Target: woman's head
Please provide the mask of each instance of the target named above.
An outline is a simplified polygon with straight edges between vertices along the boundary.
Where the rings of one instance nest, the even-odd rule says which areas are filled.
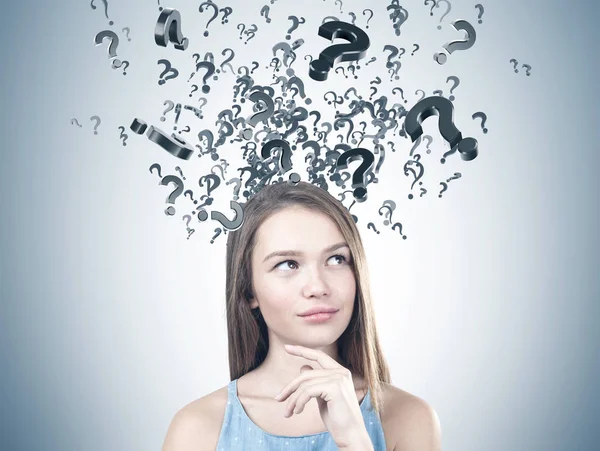
[[[365,379],[374,396],[373,403],[378,412],[381,382],[390,382],[389,371],[379,345],[370,293],[365,255],[359,233],[351,216],[344,206],[324,189],[301,180],[295,185],[285,182],[265,186],[243,205],[244,219],[241,228],[228,233],[226,271],[226,293],[230,372],[231,379],[236,379],[260,365],[265,359],[271,341],[294,343],[313,348],[336,344],[340,363]],[[339,309],[331,319],[322,324],[310,324],[298,315],[315,306]],[[297,250],[297,255],[271,255],[275,252]],[[341,247],[329,248],[342,243]]]

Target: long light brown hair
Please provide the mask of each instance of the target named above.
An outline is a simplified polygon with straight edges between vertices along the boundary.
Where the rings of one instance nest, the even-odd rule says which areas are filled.
[[[353,373],[363,377],[372,394],[371,403],[379,416],[382,409],[383,382],[390,383],[389,368],[381,350],[376,326],[365,253],[356,224],[346,208],[326,190],[307,182],[301,181],[295,184],[285,181],[267,185],[251,197],[246,203],[241,203],[244,213],[243,224],[238,230],[228,232],[226,255],[226,308],[230,378],[234,380],[259,366],[266,357],[268,349],[268,328],[258,308],[252,309],[248,303],[253,294],[251,264],[252,253],[256,243],[256,232],[260,225],[273,214],[288,207],[303,207],[326,215],[336,223],[350,249],[356,283],[356,294],[352,316],[348,326],[337,341],[339,357],[344,366]]]

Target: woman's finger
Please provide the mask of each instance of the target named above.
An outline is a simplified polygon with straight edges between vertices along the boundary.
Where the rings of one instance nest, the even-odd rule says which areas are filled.
[[[320,397],[325,401],[329,401],[333,380],[331,376],[326,376],[307,381],[301,384],[299,388],[291,395],[286,405],[284,412],[285,417],[291,416],[295,413],[299,413],[303,410],[306,403],[313,397]]]
[[[281,390],[279,394],[274,398],[279,401],[283,401],[291,394],[304,382],[311,379],[315,378],[326,377],[335,374],[347,375],[348,370],[344,368],[340,368],[342,369],[328,370],[316,369],[304,371]]]
[[[285,350],[295,355],[301,356],[305,358],[316,362],[320,365],[322,369],[334,369],[345,368],[330,356],[323,351],[305,347],[298,345],[289,345],[285,344]]]

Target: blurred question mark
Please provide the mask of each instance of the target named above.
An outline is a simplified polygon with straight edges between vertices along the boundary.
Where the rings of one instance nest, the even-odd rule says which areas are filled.
[[[371,229],[375,231],[378,234],[380,234],[380,231],[377,231],[375,227],[375,224],[373,222],[369,222],[367,226],[367,229]]]
[[[477,4],[476,3],[475,8],[479,9],[478,20],[479,18],[478,23],[480,23],[481,25],[482,21],[481,18],[484,12],[484,8],[481,4]]]
[[[163,104],[163,106],[167,104],[170,104],[170,106],[165,109],[163,113],[163,116],[161,116],[160,120],[164,122],[166,119],[165,115],[170,111],[173,110],[174,106],[175,106],[174,102],[170,101],[171,100],[166,100]]]
[[[260,16],[264,16],[266,18],[266,22],[269,23],[271,22],[271,18],[268,17],[269,11],[270,11],[270,7],[268,5],[264,5],[261,9],[260,12]]]
[[[128,39],[128,41],[131,41],[131,38],[129,38],[130,29],[129,27],[125,27],[121,30],[126,34],[126,36]]]
[[[288,16],[288,20],[292,20],[292,25],[287,31],[288,34],[285,37],[286,41],[287,40],[291,39],[291,33],[297,29],[299,25],[300,24],[304,24],[305,22],[305,18],[303,17],[299,18],[295,16],[291,15],[293,16]]]
[[[450,12],[451,8],[451,4],[446,0],[438,0],[436,6],[437,9],[442,1],[448,4],[448,7],[446,11],[440,18],[440,24],[437,26],[438,30],[441,30],[441,23],[444,17]]]
[[[103,0],[104,7],[105,11],[105,15],[107,19],[109,19],[107,9],[108,11],[108,4],[107,0]],[[91,8],[94,10],[98,8],[94,5],[94,0],[91,0],[91,4],[90,2]],[[112,26],[114,23],[111,19],[108,24]]]
[[[487,116],[485,113],[481,112],[477,112],[472,115],[472,119],[474,119],[478,117],[482,119],[480,126],[482,127],[482,130],[484,134],[488,132],[488,130],[489,129],[485,128],[485,123],[487,120]]]
[[[90,117],[90,120],[97,120],[97,122],[95,126],[94,127],[94,134],[96,135],[98,134],[97,129],[101,122],[101,120],[98,116],[94,115],[95,116]]]
[[[370,15],[368,19],[367,20],[366,24],[366,28],[369,28],[369,26],[368,24],[371,19],[372,18],[374,14],[372,10],[368,9],[364,9],[366,10],[363,10],[362,14],[365,15],[365,12],[368,11],[370,12]]]
[[[518,68],[517,70],[518,61],[514,58],[509,61],[509,62],[513,63],[514,71],[516,73],[518,73]]]
[[[126,127],[120,126],[119,125],[118,129],[121,130],[120,136],[119,136],[122,140],[123,138],[123,146],[126,146],[126,142],[124,142],[128,139],[128,135],[126,134],[124,134],[125,128]]]
[[[186,181],[186,179],[183,174],[181,168],[178,166],[176,166],[175,169],[180,174],[184,181],[185,179]]]
[[[450,93],[449,100],[451,101],[455,100],[455,98],[452,94],[453,90],[460,84],[460,81],[458,77],[454,76],[449,76],[446,81],[447,82],[451,80],[454,82],[452,88],[450,89]]]
[[[158,84],[161,85],[165,84],[168,79],[176,78],[179,74],[178,70],[171,67],[171,64],[169,60],[163,59],[159,59],[156,64],[164,64],[165,66],[165,70],[161,72],[159,76],[160,80],[159,78]],[[163,79],[162,77],[169,72],[173,72],[172,74],[168,76]]]
[[[149,169],[149,171],[152,175],[153,174],[152,169],[156,168],[158,173],[158,176],[161,177],[162,177],[160,171],[161,171],[161,167],[160,164],[156,163],[152,165],[151,165]]]

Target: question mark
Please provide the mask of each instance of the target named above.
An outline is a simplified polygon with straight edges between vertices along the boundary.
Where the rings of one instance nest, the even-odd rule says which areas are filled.
[[[160,80],[158,82],[159,85],[165,84],[168,79],[176,78],[179,74],[179,72],[175,69],[171,67],[171,64],[169,60],[163,59],[159,59],[156,64],[164,64],[165,66],[165,70],[161,72],[159,76]],[[170,71],[174,73],[170,75],[169,76],[162,79],[163,75]]]
[[[420,48],[418,44],[414,43],[416,44],[412,44],[416,47],[415,48],[411,54],[412,57],[416,51]]]
[[[255,37],[255,33],[258,29],[259,28],[255,25],[257,24],[252,24],[250,28],[247,30],[245,34],[250,35],[251,33],[251,37],[249,39],[243,43],[246,44],[250,41],[249,40],[250,40]]]
[[[119,59],[114,59],[111,64],[111,67],[114,69],[122,67],[123,65],[125,66],[123,70],[123,75],[127,75],[125,71],[129,65],[129,62],[125,60],[123,61],[117,60]]]
[[[100,124],[101,123],[101,119],[97,116],[95,115],[91,117],[90,116],[90,120],[97,120],[97,122],[95,126],[94,127],[94,134],[96,135],[99,133],[96,130]]]
[[[326,81],[329,71],[337,61],[358,61],[366,56],[366,52],[370,46],[369,36],[361,29],[349,23],[338,21],[331,21],[320,25],[318,35],[332,41],[336,38],[341,38],[350,41],[350,44],[340,44],[331,46],[322,51],[318,59],[311,61],[309,72],[309,76],[316,81]]]
[[[399,232],[403,239],[406,239],[407,237],[406,235],[402,235],[402,224],[398,222],[392,226],[392,230],[396,230],[396,228],[400,229],[399,230]],[[400,227],[396,227],[397,226],[398,226]]]
[[[183,190],[183,183],[181,179],[172,175],[168,175],[160,180],[159,185],[163,185],[165,186],[171,183],[176,183],[176,189],[168,195],[167,202],[174,205],[176,198],[180,195]],[[175,209],[173,206],[169,206],[165,211],[165,214],[171,216],[175,214]]]
[[[158,172],[158,176],[161,177],[162,177],[160,171],[161,171],[161,167],[160,164],[156,163],[152,165],[151,165],[149,169],[149,171],[152,175],[153,174],[152,169],[156,168]]]
[[[189,97],[192,97],[192,94],[200,88],[195,84],[192,85],[192,90],[189,95]]]
[[[452,88],[450,89],[450,93],[449,100],[454,102],[455,98],[452,94],[453,90],[460,84],[460,81],[458,77],[454,76],[449,76],[446,82],[450,81],[451,80],[454,82]]]
[[[206,94],[210,92],[210,86],[206,84],[206,80],[215,72],[215,65],[212,63],[208,61],[202,61],[197,65],[197,69],[204,68],[208,69],[207,70],[207,71],[203,77],[203,81],[202,92]]]
[[[380,231],[377,231],[375,227],[375,224],[373,222],[369,222],[367,228],[367,229],[371,229],[375,231],[378,234],[380,234]]]
[[[481,112],[477,112],[472,115],[472,119],[475,119],[476,117],[480,117],[482,120],[480,125],[482,128],[483,133],[486,134],[488,131],[488,129],[484,127],[487,120],[487,116],[485,113]]]
[[[443,97],[434,96],[430,96],[418,102],[408,113],[405,119],[404,124],[406,131],[410,136],[413,142],[423,134],[421,126],[422,121],[432,115],[439,115],[438,125],[440,133],[445,140],[449,142],[452,152],[458,149],[464,161],[469,161],[475,159],[478,153],[478,144],[476,139],[469,137],[463,139],[461,133],[453,123],[454,109],[452,102]],[[445,163],[445,159],[441,158],[441,163]]]
[[[526,68],[526,75],[529,76],[530,76],[530,72],[529,71],[531,70],[531,66],[527,64],[523,64],[523,66],[521,66]]]
[[[286,41],[287,40],[291,39],[291,33],[297,29],[299,25],[300,24],[304,24],[305,22],[304,16],[299,19],[295,16],[288,16],[288,20],[292,20],[292,25],[287,31],[288,34],[285,37]]]
[[[240,27],[241,24],[242,28],[240,34],[240,39],[243,39],[242,35],[243,35],[245,28],[246,27],[245,24],[241,23],[239,24],[238,24],[237,28],[239,31]]]
[[[248,98],[256,104],[260,101],[264,103],[266,108],[265,110],[262,110],[252,115],[246,122],[254,128],[258,122],[262,121],[266,121],[273,115],[274,111],[274,103],[271,97],[267,94],[263,92],[259,91],[254,91]]]
[[[478,23],[480,23],[481,25],[482,21],[481,18],[484,12],[484,8],[481,4],[477,4],[476,3],[475,8],[479,9],[478,20],[479,18]]]
[[[120,138],[124,139],[123,140],[123,146],[126,146],[126,142],[124,142],[128,139],[128,135],[126,134],[124,134],[125,128],[126,127],[120,126],[118,128],[120,131],[121,129]]]
[[[440,183],[443,187],[438,196],[440,198],[442,197],[442,193],[447,190],[448,186],[447,183],[443,182],[440,182]]]
[[[282,175],[292,168],[291,159],[292,151],[288,142],[282,139],[276,139],[268,142],[262,147],[261,152],[261,156],[263,160],[269,158],[271,154],[271,149],[278,147],[282,149],[279,162],[280,168],[283,168]],[[289,178],[289,182],[293,184],[300,182],[300,176],[296,173],[292,173]]]
[[[175,169],[180,174],[184,181],[185,180],[187,179],[183,176],[183,174],[181,168],[178,166],[176,166]]]
[[[119,43],[119,39],[117,35],[113,31],[109,30],[105,30],[96,34],[94,41],[96,46],[101,45],[105,38],[109,38],[111,42],[110,43],[108,49],[109,59],[117,56],[116,50]]]
[[[362,161],[361,165],[354,172],[352,176],[352,188],[354,188],[353,195],[357,202],[364,202],[367,198],[367,191],[365,186],[366,182],[366,172],[372,168],[374,161],[374,157],[373,153],[366,149],[362,148],[355,148],[346,151],[339,156],[336,163],[336,167],[339,169],[343,169],[348,167],[348,163],[360,158]]]
[[[230,7],[226,7],[219,10],[219,11],[224,13],[222,20],[222,24],[228,23],[228,16],[232,14],[233,13],[233,9]]]
[[[467,35],[466,40],[460,40],[452,41],[444,45],[443,48],[450,54],[457,50],[465,50],[471,48],[474,44],[476,40],[476,32],[470,23],[464,20],[457,20],[451,23],[453,29],[466,31]],[[447,58],[446,54],[442,52],[438,52],[434,54],[434,60],[441,65],[446,62]]]
[[[392,94],[395,94],[396,90],[399,90],[402,98],[404,101],[404,103],[407,103],[407,101],[404,97],[402,88],[398,87],[396,87],[392,89]]]
[[[436,0],[425,0],[424,3],[424,5],[428,5],[428,4],[430,1],[434,3],[433,4],[430,10],[430,16],[433,16],[433,9],[436,5]]]
[[[103,0],[104,5],[105,9],[105,15],[107,19],[109,19],[107,11],[108,7],[108,4],[107,0]],[[94,0],[91,0],[91,4],[90,2],[91,8],[94,10],[98,8],[94,5]],[[114,23],[111,19],[108,24],[112,26]]]
[[[174,108],[175,105],[174,102],[170,101],[171,100],[166,100],[163,104],[163,106],[168,103],[171,105],[163,112],[163,116],[159,119],[164,122],[166,119],[165,115]]]
[[[441,1],[443,1],[448,4],[448,7],[445,13],[445,14],[440,17],[440,24],[444,17],[450,12],[451,8],[451,4],[446,0],[438,0],[437,5],[436,3],[436,8],[438,8]],[[441,25],[439,25],[437,26],[438,30],[441,30]]]
[[[155,43],[160,46],[167,47],[169,41],[173,43],[175,48],[179,50],[186,50],[190,41],[183,36],[181,29],[181,15],[178,10],[171,8],[164,8],[161,11],[156,23],[154,33]]]
[[[193,199],[193,194],[192,190],[189,189],[184,192],[184,197],[189,193],[190,197],[190,201],[191,199],[195,205],[196,204],[197,206],[198,201]]]
[[[264,16],[266,18],[266,22],[269,23],[271,22],[271,18],[268,17],[268,16],[270,9],[268,5],[264,5],[261,9],[260,12],[260,16]]]
[[[509,62],[513,63],[514,68],[514,72],[517,73],[518,73],[518,71],[517,67],[518,61],[515,59],[511,59]]]
[[[371,19],[372,18],[374,14],[372,10],[368,9],[364,9],[366,10],[363,10],[362,14],[365,15],[365,12],[368,11],[371,13],[369,18],[367,19],[366,28],[369,28],[368,24]]]
[[[205,30],[204,35],[206,38],[209,34],[209,33],[207,29],[210,23],[217,17],[219,12],[218,8],[214,3],[210,2],[205,2],[201,4],[200,3],[199,10],[200,13],[204,12],[204,6],[209,6],[214,8],[214,13],[210,20],[207,22],[206,27],[206,32]]]
[[[131,41],[131,38],[129,38],[130,29],[129,27],[125,27],[121,30],[125,33],[126,33],[126,37],[128,38],[128,41]],[[126,30],[128,31],[125,31]]]
[[[234,219],[230,220],[224,215],[220,212],[216,211],[211,211],[211,219],[216,220],[229,230],[236,230],[241,227],[243,223],[244,217],[243,207],[238,203],[232,200],[230,202],[230,208],[235,210],[235,215]],[[214,242],[211,240],[211,244]]]

